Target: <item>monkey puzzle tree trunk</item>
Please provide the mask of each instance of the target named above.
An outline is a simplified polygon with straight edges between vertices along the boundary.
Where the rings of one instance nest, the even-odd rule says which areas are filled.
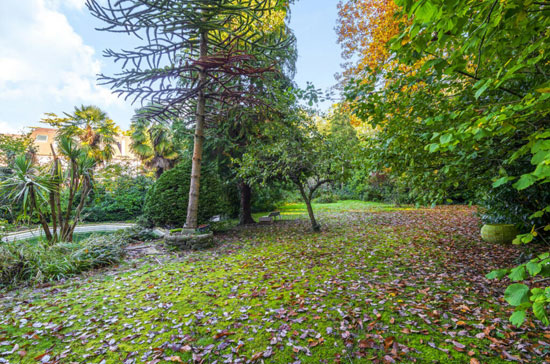
[[[252,217],[251,201],[251,197],[252,193],[251,188],[249,184],[243,181],[239,182],[240,200],[239,225],[253,224],[257,222]]]
[[[206,69],[200,65],[199,78],[199,90],[197,100],[197,108],[196,123],[194,139],[194,145],[190,186],[186,221],[185,228],[197,228],[197,222],[201,167],[201,163],[203,148],[204,135],[205,113],[206,99],[204,89],[207,78]],[[200,58],[203,59],[207,56],[207,32],[201,33],[200,42]]]

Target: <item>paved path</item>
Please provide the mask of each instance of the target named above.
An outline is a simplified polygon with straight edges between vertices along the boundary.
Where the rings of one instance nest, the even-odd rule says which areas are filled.
[[[135,224],[131,223],[110,223],[108,224],[80,225],[75,228],[75,233],[98,232],[111,231],[115,231],[128,228],[135,226]],[[41,228],[36,229],[23,231],[9,234],[1,240],[4,242],[22,240],[40,236],[44,234]],[[157,233],[156,229],[154,233]]]

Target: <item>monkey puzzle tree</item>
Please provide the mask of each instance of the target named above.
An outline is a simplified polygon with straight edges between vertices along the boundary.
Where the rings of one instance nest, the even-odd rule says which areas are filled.
[[[213,114],[212,110],[207,111],[208,104],[213,103],[219,108],[227,105],[244,102],[253,96],[243,84],[247,84],[251,78],[272,71],[281,50],[292,40],[284,23],[289,2],[281,0],[133,0],[108,1],[87,0],[87,5],[93,16],[108,24],[100,30],[132,34],[144,40],[144,44],[131,51],[106,51],[105,55],[122,62],[123,72],[112,77],[102,76],[101,80],[112,87],[116,92],[134,100],[146,101],[152,105],[147,107],[148,119],[165,122],[174,117],[193,121],[195,125],[193,159],[186,226],[190,228],[196,227],[204,130],[208,114]]]

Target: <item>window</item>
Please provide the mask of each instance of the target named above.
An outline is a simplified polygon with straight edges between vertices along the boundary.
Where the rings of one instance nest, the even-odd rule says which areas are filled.
[[[47,142],[48,140],[48,136],[46,135],[37,135],[35,140],[38,142]]]

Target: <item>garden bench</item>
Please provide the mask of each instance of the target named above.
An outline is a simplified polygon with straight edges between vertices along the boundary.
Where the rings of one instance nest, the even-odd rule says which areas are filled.
[[[268,217],[276,219],[278,216],[279,220],[283,217],[281,217],[281,213],[278,211],[274,211],[276,212],[271,212],[268,216]]]
[[[262,224],[271,224],[273,220],[272,217],[268,216],[263,216],[259,218],[259,223]]]

